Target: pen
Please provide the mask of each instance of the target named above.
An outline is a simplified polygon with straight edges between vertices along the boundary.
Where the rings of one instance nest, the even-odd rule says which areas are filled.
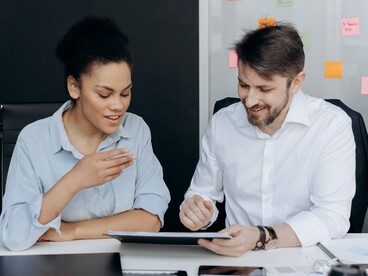
[[[337,262],[341,264],[343,263],[330,251],[323,245],[319,242],[318,241],[317,245],[323,252],[324,250],[324,254],[325,252],[331,259],[335,259],[336,261]]]
[[[129,155],[130,154],[132,153],[128,152],[126,153],[120,154],[112,157],[108,159],[105,160],[111,160],[125,156]]]

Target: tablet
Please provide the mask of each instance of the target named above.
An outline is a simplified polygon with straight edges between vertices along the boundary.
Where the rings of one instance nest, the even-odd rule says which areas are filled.
[[[16,255],[0,256],[0,275],[35,275],[39,276],[62,275],[69,275],[108,276],[123,275],[120,258],[120,254],[116,252],[117,253],[91,253],[83,254],[33,255]]]
[[[224,275],[234,275],[255,276],[262,276],[267,275],[267,274],[266,270],[261,267],[243,266],[219,266],[210,265],[206,266],[200,266],[198,271],[198,275],[201,276],[212,276],[217,275],[215,276]]]
[[[124,232],[110,231],[106,234],[122,242],[127,243],[138,243],[161,244],[173,244],[194,245],[198,245],[197,241],[201,238],[208,239],[218,238],[225,239],[229,239],[233,238],[227,233],[207,232]]]
[[[182,270],[123,270],[123,276],[187,276],[187,272]]]

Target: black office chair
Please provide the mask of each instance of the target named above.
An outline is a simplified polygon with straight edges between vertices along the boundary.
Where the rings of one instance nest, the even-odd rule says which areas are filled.
[[[327,99],[325,100],[341,108],[349,115],[352,120],[352,127],[356,145],[356,193],[353,199],[350,220],[350,226],[349,233],[361,233],[363,228],[364,222],[366,216],[368,204],[368,135],[362,115],[348,107],[344,103],[337,99]],[[240,98],[229,97],[216,101],[214,108],[214,114],[220,109],[234,103],[239,102]],[[225,225],[225,213],[223,204],[217,204],[220,212],[219,217],[220,222],[217,223]]]
[[[1,136],[1,201],[0,208],[2,205],[2,196],[5,191],[6,179],[11,158],[17,138],[22,128],[28,124],[42,118],[52,115],[63,103],[59,103],[54,102],[50,103],[4,103],[0,105],[1,119],[2,127]]]

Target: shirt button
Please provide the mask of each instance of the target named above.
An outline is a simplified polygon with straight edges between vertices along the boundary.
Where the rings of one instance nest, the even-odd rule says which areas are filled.
[[[94,188],[93,191],[94,193],[98,193],[98,188]]]

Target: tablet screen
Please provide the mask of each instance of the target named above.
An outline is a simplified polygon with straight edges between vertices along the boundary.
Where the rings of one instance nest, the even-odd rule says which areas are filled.
[[[158,276],[187,276],[187,275],[186,271],[178,270],[136,270],[132,269],[134,270],[123,270],[123,276],[149,276],[153,275]]]
[[[223,275],[242,275],[249,276],[247,275],[254,276],[267,275],[266,270],[261,267],[239,266],[200,266],[199,268],[199,272],[198,274],[202,276]]]

